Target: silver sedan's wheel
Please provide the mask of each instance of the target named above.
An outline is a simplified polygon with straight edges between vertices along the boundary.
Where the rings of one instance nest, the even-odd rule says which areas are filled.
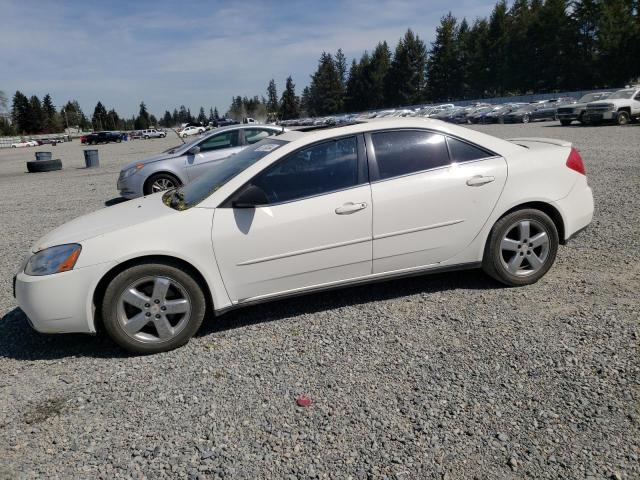
[[[176,187],[175,183],[170,179],[166,177],[162,177],[155,180],[151,185],[152,193],[154,193],[170,189]]]
[[[555,224],[547,214],[539,210],[531,209],[523,209],[508,214],[496,222],[489,236],[485,250],[482,266],[486,273],[501,282],[511,286],[518,286],[532,284],[539,280],[551,267],[555,259],[559,243],[558,233]]]
[[[141,263],[130,267],[116,275],[107,286],[102,300],[100,312],[105,329],[111,338],[123,348],[138,353],[154,353],[171,350],[188,342],[198,329],[203,320],[206,308],[206,301],[201,285],[196,279],[199,275],[187,266],[167,260],[166,263]]]
[[[145,343],[160,343],[170,340],[179,334],[189,322],[191,311],[191,300],[185,288],[178,282],[170,278],[162,276],[145,277],[132,283],[121,293],[118,304],[118,320],[124,332],[136,340]]]
[[[501,241],[501,256],[503,265],[512,275],[521,276],[525,276],[534,274],[544,266],[549,254],[549,237],[540,223],[534,220],[525,220],[518,221],[509,227],[506,232]]]
[[[159,173],[151,176],[145,183],[143,189],[145,195],[149,195],[178,187],[181,185],[180,181],[172,175],[167,173]]]

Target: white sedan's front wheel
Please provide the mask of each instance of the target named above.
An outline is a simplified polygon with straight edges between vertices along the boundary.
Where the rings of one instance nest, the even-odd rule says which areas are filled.
[[[557,253],[559,242],[557,229],[554,223],[548,215],[541,211],[533,209],[526,209],[513,212],[503,217],[494,225],[488,240],[483,260],[483,268],[485,272],[497,280],[509,286],[521,286],[535,283],[546,274],[553,264]]]
[[[117,275],[107,287],[102,304],[102,312],[105,329],[111,338],[123,348],[136,353],[155,353],[171,350],[187,343],[199,328],[204,318],[206,303],[202,289],[192,275],[176,265],[159,263],[135,265]]]

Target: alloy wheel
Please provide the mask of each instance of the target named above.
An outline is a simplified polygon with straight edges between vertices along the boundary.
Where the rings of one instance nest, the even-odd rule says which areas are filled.
[[[175,183],[171,179],[164,177],[155,180],[151,187],[152,193],[156,193],[162,191],[168,190],[176,187]]]
[[[549,236],[543,226],[538,221],[525,219],[517,222],[510,226],[507,230],[501,241],[500,248],[503,265],[510,274],[518,276],[528,276],[534,274],[543,268],[549,256]]]
[[[160,276],[148,276],[136,281],[123,290],[118,299],[117,312],[118,323],[126,335],[142,343],[161,343],[166,342],[177,336],[189,322],[191,314],[191,300],[187,291],[180,283],[168,277]]]

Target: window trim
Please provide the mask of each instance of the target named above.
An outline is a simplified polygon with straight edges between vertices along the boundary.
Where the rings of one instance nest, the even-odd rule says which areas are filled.
[[[210,152],[227,149],[236,148],[244,146],[244,136],[241,130],[237,130],[238,135],[237,141],[237,145],[216,149],[201,150],[199,153],[205,153]],[[198,143],[197,146],[201,148],[200,146],[204,143],[211,139],[223,134],[236,132],[236,130],[226,130],[228,131],[219,132],[207,137]]]
[[[448,139],[449,138],[455,139],[486,152],[487,156],[482,158],[460,162],[456,162],[456,165],[460,165],[493,159],[502,157],[502,156],[488,149],[456,135],[443,132],[435,129],[419,128],[392,128],[366,132],[365,135],[366,147],[370,176],[370,183],[372,184],[424,173],[449,168],[453,164]],[[373,142],[372,135],[377,133],[400,132],[415,131],[442,135],[445,139],[445,143],[449,162],[447,165],[429,168],[396,176],[385,178],[380,178],[378,163]]]
[[[260,205],[257,207],[267,207],[276,206],[331,194],[337,192],[350,190],[370,183],[369,178],[369,172],[367,164],[367,155],[365,149],[365,141],[362,133],[357,133],[338,136],[332,138],[320,140],[302,146],[284,155],[258,172],[249,180],[244,183],[239,187],[223,201],[219,204],[217,208],[233,208],[233,201],[235,197],[241,193],[252,184],[253,180],[260,175],[266,170],[276,166],[281,162],[303,150],[325,143],[338,141],[343,139],[355,137],[356,141],[357,167],[358,174],[357,183],[349,187],[341,188],[321,193],[284,201]]]
[[[238,129],[241,133],[242,142],[240,146],[248,146],[253,144],[248,143],[246,139],[246,130],[259,130],[270,133],[267,138],[275,135],[280,130],[269,128],[262,126],[258,127],[254,126],[250,127]],[[256,143],[258,142],[253,142]]]

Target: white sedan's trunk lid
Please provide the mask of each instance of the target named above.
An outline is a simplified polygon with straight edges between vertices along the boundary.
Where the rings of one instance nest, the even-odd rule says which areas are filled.
[[[534,149],[547,147],[551,145],[554,146],[570,148],[573,143],[563,140],[549,138],[529,137],[522,137],[520,138],[514,138],[508,139],[508,141],[522,146],[526,148]]]

